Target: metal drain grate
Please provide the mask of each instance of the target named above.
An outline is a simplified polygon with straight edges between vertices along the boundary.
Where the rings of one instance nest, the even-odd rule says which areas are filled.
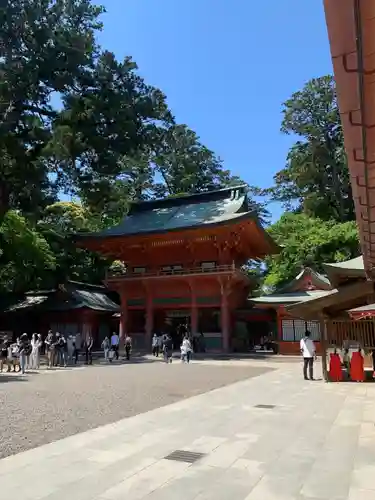
[[[277,406],[274,405],[264,404],[259,404],[254,406],[256,407],[254,408],[267,409],[273,409]]]
[[[193,463],[197,461],[206,455],[205,453],[192,452],[183,450],[176,450],[169,455],[163,458],[170,460],[184,462],[189,463]]]

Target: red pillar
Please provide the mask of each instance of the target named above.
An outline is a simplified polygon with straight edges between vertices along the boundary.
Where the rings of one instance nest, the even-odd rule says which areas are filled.
[[[120,314],[119,331],[120,345],[124,343],[125,338],[127,334],[127,300],[125,295],[121,294],[121,309]]]
[[[229,352],[229,334],[230,324],[228,300],[227,295],[224,289],[221,296],[221,324],[223,344],[223,348],[224,352]]]
[[[145,336],[145,348],[148,350],[152,349],[151,348],[151,342],[153,331],[154,318],[153,303],[153,298],[151,293],[149,292],[147,296],[146,313]]]
[[[277,339],[278,341],[282,341],[283,340],[282,331],[282,312],[280,307],[278,307],[277,310]]]
[[[195,286],[194,282],[190,281],[191,297],[191,335],[194,336],[198,333],[198,309],[196,299],[196,295]]]
[[[191,334],[192,336],[196,336],[198,332],[198,310],[196,302],[192,303],[191,312]]]

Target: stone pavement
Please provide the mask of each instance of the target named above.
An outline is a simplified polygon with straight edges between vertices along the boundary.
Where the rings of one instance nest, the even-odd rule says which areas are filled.
[[[3,498],[19,498],[23,500],[194,500],[375,500],[375,384],[330,384],[301,381],[300,367],[295,364],[278,364],[275,371],[132,417],[0,460],[0,485]],[[176,449],[206,454],[194,464],[164,459]],[[186,367],[187,373],[195,368],[193,364]]]

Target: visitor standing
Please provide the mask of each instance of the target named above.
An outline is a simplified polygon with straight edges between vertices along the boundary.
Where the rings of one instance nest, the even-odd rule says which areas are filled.
[[[159,353],[159,341],[158,337],[156,333],[154,333],[152,340],[152,352],[153,356],[154,356],[158,357]]]
[[[8,339],[9,338],[5,335],[2,340],[0,346],[0,370],[2,373],[3,369],[5,363],[7,366],[7,372],[9,372],[11,367],[11,364],[9,356],[9,351],[11,343]]]
[[[104,357],[105,361],[108,361],[108,357],[110,346],[110,341],[108,337],[109,336],[106,336],[103,341],[101,345],[102,348],[104,352]]]
[[[30,342],[27,334],[26,333],[29,344],[29,346],[27,351],[26,358],[25,369],[28,370],[31,368],[31,362],[32,346],[31,342]]]
[[[75,340],[71,334],[69,334],[67,338],[67,361],[69,365],[73,364],[73,360],[75,351]]]
[[[128,334],[125,339],[125,345],[126,359],[129,360],[130,360],[130,355],[132,348],[132,340],[130,336]]]
[[[31,368],[34,369],[39,369],[40,367],[40,350],[43,344],[42,338],[41,334],[34,333],[32,337],[31,344],[32,349],[31,354]]]
[[[66,367],[66,366],[67,344],[64,335],[63,335],[58,332],[56,334],[56,338],[57,360],[57,365],[61,367],[62,366]]]
[[[79,357],[80,352],[82,348],[82,337],[80,333],[78,332],[75,337],[74,342],[74,360],[75,364],[77,364]]]
[[[173,343],[172,339],[167,333],[164,337],[163,344],[163,349],[164,361],[167,363],[172,363],[172,359]]]
[[[89,334],[85,341],[85,364],[90,365],[92,365],[92,356],[93,342],[94,344],[93,338],[91,334]]]
[[[191,358],[192,350],[191,342],[187,336],[185,336],[182,342],[181,347],[181,360],[184,362],[189,363]]]
[[[19,359],[20,369],[22,374],[25,374],[26,368],[26,361],[29,356],[30,356],[31,352],[31,345],[29,341],[27,333],[23,333],[20,338],[19,343]]]
[[[47,357],[47,368],[50,369],[54,366],[55,350],[55,337],[51,329],[50,331],[49,329],[45,342]]]
[[[115,354],[116,359],[118,360],[119,358],[119,335],[115,332],[114,331],[111,337],[111,347]]]
[[[164,336],[160,335],[157,337],[158,341],[158,354],[162,352],[163,344],[163,337]]]
[[[313,375],[313,367],[314,361],[316,357],[316,350],[314,342],[310,339],[310,331],[306,330],[304,338],[301,339],[300,344],[300,350],[303,357],[303,375],[305,380],[314,380]],[[309,379],[308,376],[308,370],[309,372]]]

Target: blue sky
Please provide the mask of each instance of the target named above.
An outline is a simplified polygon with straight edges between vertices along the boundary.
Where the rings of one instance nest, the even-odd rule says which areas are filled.
[[[169,104],[179,123],[184,123],[196,131],[204,144],[216,152],[223,160],[226,167],[250,184],[266,187],[271,185],[274,173],[283,167],[288,149],[293,139],[280,133],[281,105],[294,91],[299,90],[309,78],[322,76],[332,71],[322,0],[101,0],[108,12],[103,16],[104,29],[100,37],[101,46],[114,52],[119,59],[130,54],[139,66],[139,72],[149,83],[160,88],[167,96]],[[271,205],[274,220],[281,214],[281,206]]]

